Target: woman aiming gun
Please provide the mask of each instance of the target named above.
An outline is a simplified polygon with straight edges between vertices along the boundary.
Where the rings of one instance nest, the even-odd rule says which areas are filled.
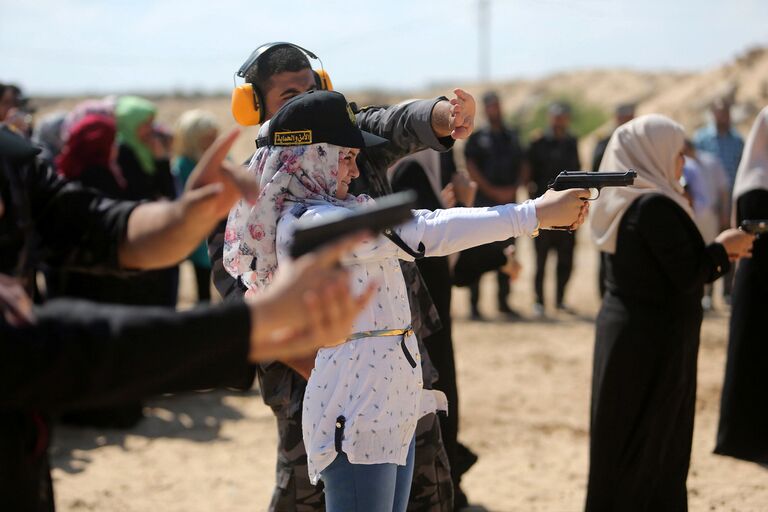
[[[469,247],[534,232],[537,228],[564,225],[575,229],[582,224],[588,207],[583,198],[587,190],[551,191],[535,201],[488,208],[461,208],[435,211],[415,210],[414,219],[397,229],[391,238],[381,237],[361,245],[345,260],[355,291],[373,290],[373,299],[356,320],[343,345],[318,351],[308,382],[303,407],[303,433],[311,482],[324,481],[328,511],[404,511],[407,505],[413,467],[415,424],[421,415],[444,408],[445,398],[441,393],[423,389],[418,346],[413,332],[405,284],[398,260],[453,253]],[[361,148],[387,141],[359,130],[343,96],[336,92],[312,91],[290,99],[270,121],[252,163],[263,189],[254,207],[242,202],[228,217],[224,265],[248,290],[245,296],[257,296],[270,288],[274,271],[288,262],[293,231],[298,219],[330,219],[374,202],[370,197],[349,195],[349,183],[359,175],[354,159]]]

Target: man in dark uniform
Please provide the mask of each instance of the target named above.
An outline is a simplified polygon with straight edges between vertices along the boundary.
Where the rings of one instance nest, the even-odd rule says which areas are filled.
[[[498,205],[516,202],[517,190],[521,183],[524,154],[516,132],[504,125],[499,97],[495,92],[488,92],[482,98],[488,125],[474,132],[469,138],[465,147],[466,166],[471,179],[477,183],[478,187],[475,205],[480,207]],[[521,316],[509,307],[510,282],[507,274],[497,270],[497,296],[499,312],[513,319]],[[481,319],[478,307],[480,292],[479,276],[470,286],[470,294],[471,314],[474,319]],[[503,254],[504,248],[514,244],[514,238],[502,243],[474,248],[474,251],[492,251]]]
[[[541,136],[532,142],[528,150],[528,159],[531,175],[531,189],[532,197],[537,197],[543,194],[554,177],[563,170],[580,170],[580,164],[577,143],[577,139],[569,133],[570,109],[568,105],[563,103],[554,103],[548,109],[549,127]],[[544,316],[544,275],[547,257],[550,251],[555,251],[557,255],[557,266],[556,275],[557,279],[556,306],[559,311],[570,312],[563,302],[566,286],[571,274],[575,244],[574,234],[564,231],[548,230],[542,232],[535,238],[536,262],[534,314],[539,317]]]
[[[376,197],[392,193],[385,170],[403,156],[429,147],[441,151],[451,147],[454,139],[465,138],[472,132],[474,116],[474,98],[458,89],[453,101],[443,97],[430,100],[413,100],[389,107],[366,107],[355,112],[358,128],[390,140],[389,144],[361,151],[356,163],[362,175],[352,183],[352,194],[364,192]],[[306,381],[314,362],[314,358],[260,364],[257,370],[263,398],[276,414],[279,434],[276,485],[269,511],[320,511],[325,509],[321,486],[312,486],[309,480],[301,427],[301,411]],[[441,439],[439,422],[433,413],[419,420],[416,433],[416,460],[408,510],[448,512],[453,510],[453,488],[448,461]],[[288,99],[317,86],[309,61],[305,54],[290,44],[276,46],[263,53],[255,66],[245,72],[245,79],[258,89],[264,101],[264,120],[269,120]],[[425,388],[430,386],[438,377],[420,340],[440,328],[437,312],[414,262],[402,262],[403,274],[408,287],[414,329],[420,341]],[[222,259],[224,224],[208,239],[214,285],[226,300],[238,300],[244,290],[223,270]]]
[[[350,306],[346,273],[333,270],[340,252],[297,263],[294,276],[285,273],[278,293],[252,304],[239,303],[178,313],[173,309],[104,305],[64,298],[36,307],[29,298],[35,272],[45,265],[103,272],[168,265],[185,258],[239,196],[234,185],[219,168],[237,133],[233,132],[208,153],[196,178],[201,187],[187,192],[177,201],[154,203],[120,202],[100,196],[98,192],[67,182],[35,161],[36,148],[0,123],[0,377],[0,501],[3,510],[52,511],[54,504],[47,452],[50,429],[48,414],[76,408],[112,405],[163,393],[226,386],[249,388],[254,377],[250,363],[271,358],[297,356],[345,335],[362,306]],[[295,325],[290,306],[309,292],[320,293],[339,290],[323,300],[337,302],[348,313],[336,317]],[[277,340],[272,334],[287,327],[292,334]],[[338,275],[318,281],[312,277],[329,273]]]

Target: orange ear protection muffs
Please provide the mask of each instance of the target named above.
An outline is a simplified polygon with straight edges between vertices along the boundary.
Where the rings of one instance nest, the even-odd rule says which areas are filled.
[[[263,107],[265,103],[264,93],[251,83],[246,83],[239,85],[235,84],[232,94],[231,105],[232,113],[238,124],[245,126],[259,125],[263,120]],[[262,45],[254,51],[236,73],[238,77],[244,78],[247,71],[257,65],[261,57],[275,48],[287,46],[295,48],[305,54],[308,58],[318,60],[320,64],[320,70],[313,70],[317,89],[326,90],[334,90],[328,73],[323,69],[321,60],[313,53],[295,44],[284,42],[274,42]]]

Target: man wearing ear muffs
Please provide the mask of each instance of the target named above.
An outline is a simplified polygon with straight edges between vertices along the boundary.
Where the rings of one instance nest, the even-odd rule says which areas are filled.
[[[392,192],[385,170],[399,159],[411,153],[429,148],[444,152],[451,148],[455,139],[466,139],[473,130],[475,107],[473,96],[457,88],[453,99],[442,97],[426,100],[412,100],[388,107],[353,107],[358,128],[390,140],[389,144],[360,152],[357,163],[362,175],[353,183],[353,194],[365,193],[377,198]],[[321,487],[312,486],[309,481],[305,448],[302,439],[301,410],[306,380],[315,362],[312,358],[259,365],[257,373],[263,398],[277,416],[279,438],[276,484],[269,511],[320,511],[325,509]],[[246,83],[233,93],[233,114],[240,124],[258,124],[269,120],[285,102],[297,95],[312,89],[331,89],[330,79],[324,69],[312,70],[309,58],[320,60],[312,53],[291,43],[269,43],[257,48],[237,73]],[[433,413],[420,419],[416,434],[416,461],[408,511],[449,512],[454,510],[454,492],[447,455],[441,437],[439,422]],[[415,264],[404,261],[402,270],[410,293],[413,325],[419,339],[422,354],[427,354],[420,339],[441,328],[439,317]],[[223,222],[208,240],[214,284],[224,298],[236,300],[243,295],[243,288],[222,268]],[[425,388],[437,380],[437,374],[428,357],[423,357],[423,368]],[[457,508],[466,503],[463,493],[456,501]]]

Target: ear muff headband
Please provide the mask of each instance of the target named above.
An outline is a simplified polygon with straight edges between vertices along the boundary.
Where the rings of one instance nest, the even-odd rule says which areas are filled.
[[[254,50],[247,60],[243,64],[236,73],[239,77],[244,78],[247,71],[249,69],[258,61],[260,57],[269,51],[278,47],[285,46],[292,47],[299,50],[309,58],[320,61],[320,59],[313,53],[295,44],[286,42],[273,42],[264,44]]]
[[[235,84],[232,94],[231,108],[233,116],[238,123],[245,126],[259,125],[263,120],[262,110],[265,100],[261,91],[251,83],[246,83],[239,85]],[[320,70],[313,70],[317,89],[332,90],[332,83],[329,75],[323,68],[321,59],[311,52],[295,44],[286,42],[274,42],[265,44],[255,49],[234,75],[245,79],[246,72],[254,66],[258,66],[259,59],[268,52],[282,46],[292,47],[302,52],[309,58],[320,62]]]

